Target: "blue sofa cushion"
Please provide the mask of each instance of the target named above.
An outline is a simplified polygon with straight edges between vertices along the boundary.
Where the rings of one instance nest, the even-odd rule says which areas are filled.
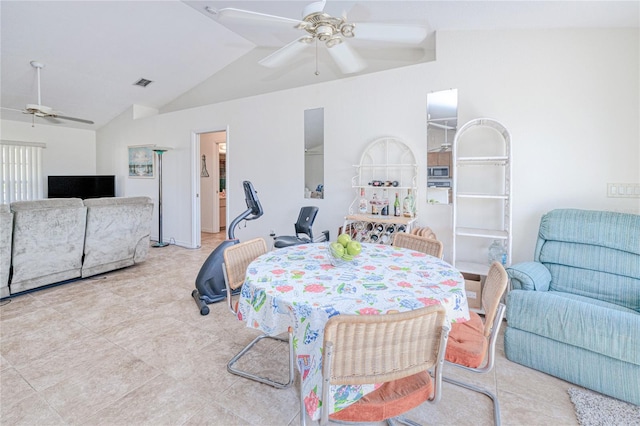
[[[551,264],[546,264],[550,271],[553,278],[550,286],[550,290],[579,295],[600,300],[618,305],[640,312],[640,279],[636,279],[619,275],[612,274],[595,270],[583,269],[565,265]],[[640,264],[640,258],[635,260]]]
[[[572,209],[557,209],[549,212],[542,217],[539,230],[539,238],[544,240],[570,242],[605,247],[640,255],[640,233],[629,232],[629,230],[640,229],[640,215],[634,215],[615,212]],[[538,260],[538,252],[533,259]]]
[[[562,342],[640,366],[640,314],[630,309],[606,302],[575,295],[551,291],[544,292],[521,290],[513,290],[508,293],[507,308],[507,318],[509,327],[515,328],[557,341]]]
[[[640,216],[613,212],[566,209],[552,211],[542,216],[534,260],[541,263],[549,270],[551,277],[550,290],[575,294],[616,304],[640,312]]]

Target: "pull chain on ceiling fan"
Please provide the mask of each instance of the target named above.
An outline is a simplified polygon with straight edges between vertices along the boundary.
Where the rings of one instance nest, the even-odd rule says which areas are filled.
[[[259,61],[261,65],[271,68],[276,68],[287,64],[303,51],[313,42],[325,44],[330,55],[343,73],[347,74],[359,72],[366,67],[366,63],[360,56],[345,40],[353,38],[372,41],[408,44],[419,44],[426,38],[427,32],[425,27],[414,25],[389,24],[379,23],[352,23],[347,21],[346,17],[340,18],[334,17],[323,11],[327,1],[314,2],[305,7],[302,14],[303,19],[299,20],[256,12],[232,8],[225,8],[215,11],[211,9],[206,9],[215,14],[221,22],[243,22],[253,24],[266,24],[274,27],[283,25],[290,28],[304,30],[307,34],[300,37]]]

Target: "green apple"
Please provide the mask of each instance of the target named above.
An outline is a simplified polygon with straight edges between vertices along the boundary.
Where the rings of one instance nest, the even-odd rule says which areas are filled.
[[[343,233],[338,236],[337,241],[339,243],[345,248],[346,248],[348,244],[351,240],[351,238],[349,234],[348,234]]]
[[[344,253],[341,257],[342,259],[346,261],[350,261],[353,260],[353,256],[347,253]]]
[[[348,244],[346,250],[349,255],[356,256],[360,254],[362,249],[360,242],[352,240]]]
[[[337,257],[342,257],[345,251],[345,249],[341,244],[337,242],[334,242],[330,244],[330,248],[333,254]]]

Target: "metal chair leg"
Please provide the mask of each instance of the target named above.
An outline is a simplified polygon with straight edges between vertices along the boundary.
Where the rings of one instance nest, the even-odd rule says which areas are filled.
[[[387,424],[391,426],[395,425],[395,421],[396,421],[402,424],[410,426],[422,426],[422,425],[407,418],[403,416],[400,416],[387,420]]]
[[[443,381],[477,392],[481,393],[487,396],[491,399],[493,403],[494,413],[494,426],[500,426],[500,411],[499,402],[497,396],[491,392],[483,388],[477,386],[462,382],[449,378],[443,376]]]
[[[275,336],[270,336],[265,334],[257,337],[229,361],[227,365],[227,370],[231,373],[246,378],[262,383],[266,384],[279,389],[287,388],[293,383],[294,377],[294,360],[292,340],[292,335],[290,331],[288,338],[284,338]],[[285,383],[269,379],[269,378],[260,376],[235,368],[234,364],[238,361],[258,342],[265,338],[269,338],[289,343],[289,380]]]

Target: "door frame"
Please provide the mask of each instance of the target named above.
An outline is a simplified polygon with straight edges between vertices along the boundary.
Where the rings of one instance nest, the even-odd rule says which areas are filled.
[[[226,157],[227,165],[226,163],[227,177],[229,172],[229,133],[228,126],[216,127],[192,130],[191,133],[191,201],[191,248],[201,248],[201,204],[200,193],[201,189],[200,184],[201,163],[200,152],[200,135],[205,133],[226,132],[226,144],[227,150]],[[227,187],[226,193],[227,195],[227,204],[229,197],[229,191]]]

